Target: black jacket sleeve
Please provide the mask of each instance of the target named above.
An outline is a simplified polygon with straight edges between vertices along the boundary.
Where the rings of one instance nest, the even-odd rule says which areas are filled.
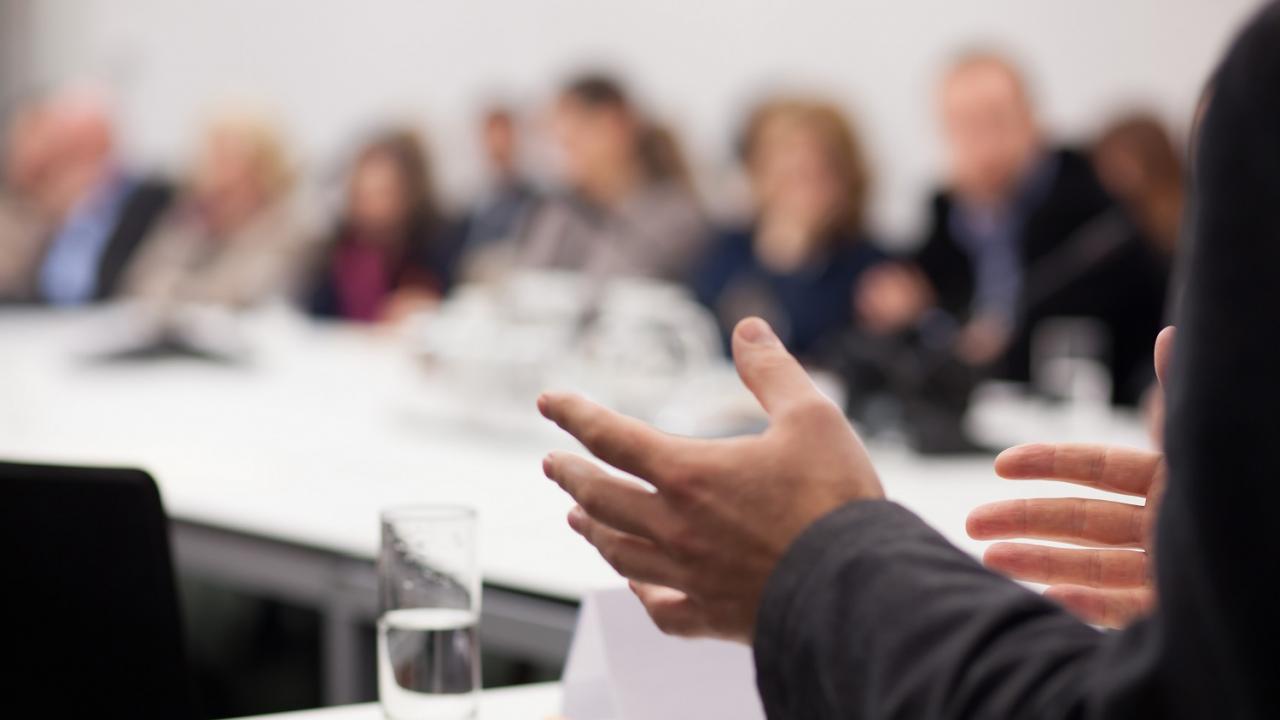
[[[1157,528],[1157,582],[1161,605],[1152,617],[1118,633],[1097,633],[1027,590],[985,571],[904,509],[885,501],[848,504],[813,525],[789,549],[766,587],[758,619],[755,647],[759,688],[770,718],[1280,718],[1280,619],[1267,588],[1280,586],[1280,537],[1271,516],[1280,508],[1280,462],[1273,450],[1280,435],[1280,285],[1272,277],[1280,262],[1280,6],[1271,4],[1243,34],[1219,71],[1196,160],[1195,222],[1176,346],[1166,439],[1170,479]]]

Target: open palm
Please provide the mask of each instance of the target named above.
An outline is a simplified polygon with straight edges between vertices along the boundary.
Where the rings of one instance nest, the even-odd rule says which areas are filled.
[[[987,549],[984,564],[1015,579],[1050,585],[1045,593],[1090,623],[1119,628],[1151,610],[1156,600],[1151,563],[1154,551],[1154,523],[1167,478],[1163,453],[1100,445],[1062,444],[1035,444],[1015,447],[999,455],[994,466],[998,476],[1013,480],[1056,480],[1146,500],[1142,505],[1131,502],[1080,498],[1024,499],[1002,501],[980,506],[970,513],[967,526],[970,536],[980,540],[1022,539],[1052,541],[1078,547],[1055,547],[1023,542],[999,542]],[[1155,355],[1157,373],[1163,385],[1172,350],[1172,329],[1166,329],[1157,340]]]

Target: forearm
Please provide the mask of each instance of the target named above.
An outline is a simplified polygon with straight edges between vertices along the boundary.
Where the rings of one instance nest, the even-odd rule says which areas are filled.
[[[771,718],[895,718],[1066,717],[1089,703],[1089,677],[1107,639],[1030,591],[985,570],[905,509],[883,500],[849,504],[819,521],[796,541],[770,579],[760,608],[755,645],[759,687]]]

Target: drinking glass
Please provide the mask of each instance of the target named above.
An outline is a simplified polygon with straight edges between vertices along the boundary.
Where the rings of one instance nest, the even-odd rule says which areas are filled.
[[[378,621],[378,671],[379,695],[384,714],[392,720],[462,720],[475,717],[480,679],[480,652],[478,630],[481,585],[476,552],[476,516],[474,510],[458,506],[428,505],[390,509],[381,515],[382,538],[378,569],[381,614]]]
[[[1096,432],[1110,415],[1112,383],[1108,362],[1111,345],[1110,335],[1105,325],[1091,318],[1059,317],[1044,320],[1032,337],[1032,380],[1040,391],[1052,399],[1065,404],[1069,419],[1082,430]]]

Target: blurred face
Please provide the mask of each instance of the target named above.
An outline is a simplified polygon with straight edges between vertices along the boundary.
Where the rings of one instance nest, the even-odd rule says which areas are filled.
[[[265,195],[265,189],[261,185],[257,171],[257,154],[248,141],[239,134],[228,129],[213,129],[206,140],[198,162],[195,180],[196,190],[201,197],[211,201],[247,195],[258,197]]]
[[[599,183],[608,183],[613,177],[630,172],[634,154],[634,136],[631,124],[623,112],[615,109],[591,107],[572,97],[564,97],[558,103],[553,114],[553,131],[559,147],[567,181],[576,186],[588,188]]]
[[[22,181],[29,182],[29,188],[44,213],[59,221],[89,192],[100,182],[113,163],[113,126],[106,106],[86,97],[70,95],[52,101],[41,112],[36,128],[29,128],[33,142],[27,153],[19,153],[17,172]]]
[[[50,158],[50,149],[48,126],[42,111],[36,108],[28,108],[18,113],[8,127],[4,141],[5,164],[3,182],[16,192],[25,195],[35,192],[42,176],[45,172]]]
[[[349,189],[349,219],[358,229],[375,235],[390,232],[401,227],[408,212],[410,200],[407,196],[404,179],[395,161],[385,154],[375,153],[364,158],[356,167],[351,178]]]
[[[513,171],[516,160],[516,137],[514,124],[511,118],[505,115],[494,115],[487,119],[484,126],[483,143],[487,159],[491,167],[500,174],[508,174]]]
[[[839,214],[844,200],[841,180],[819,131],[793,119],[780,118],[767,123],[760,133],[752,160],[752,179],[762,216],[784,216],[789,223],[800,227],[807,233],[815,233]]]
[[[1016,78],[1006,69],[995,63],[978,63],[957,70],[945,83],[942,90],[941,107],[944,134],[950,159],[950,178],[956,191],[971,201],[993,203],[1005,200],[1034,160],[1039,149],[1038,131],[1030,108]]]

